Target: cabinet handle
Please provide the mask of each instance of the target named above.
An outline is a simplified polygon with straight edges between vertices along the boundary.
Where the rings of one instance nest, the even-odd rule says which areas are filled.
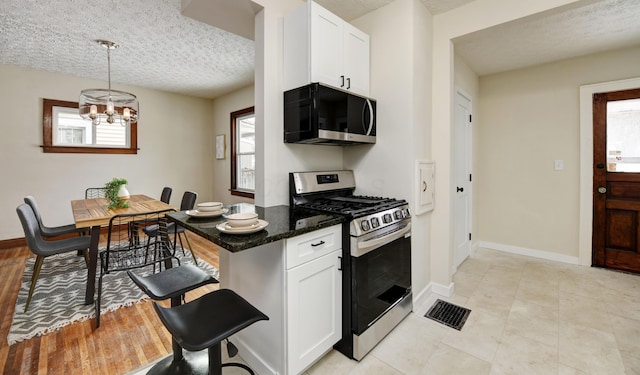
[[[325,242],[321,240],[320,242],[315,244],[311,244],[312,247],[315,247],[325,244]]]
[[[350,89],[350,78],[347,78],[347,89]]]
[[[341,80],[341,86],[339,87],[344,87],[345,82],[344,79],[345,79],[344,75],[342,75],[340,76]]]
[[[340,256],[338,256],[339,262],[338,271],[342,271],[343,270],[342,259],[344,259]]]

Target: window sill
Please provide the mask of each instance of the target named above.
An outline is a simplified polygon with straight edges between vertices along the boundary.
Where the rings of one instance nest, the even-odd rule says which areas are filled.
[[[231,195],[235,196],[239,196],[249,198],[254,199],[254,193],[252,192],[243,191],[230,189],[230,191]]]

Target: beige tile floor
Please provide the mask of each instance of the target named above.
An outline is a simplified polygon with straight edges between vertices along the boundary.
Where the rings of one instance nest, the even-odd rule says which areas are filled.
[[[360,362],[349,360],[334,350],[306,371],[306,375],[337,374],[397,375],[504,374],[640,374],[640,276],[548,261],[484,249],[479,249],[460,266],[454,277],[455,293],[451,299],[433,296],[409,316]],[[473,310],[461,332],[423,317],[438,297]]]
[[[415,375],[552,374],[640,374],[640,276],[548,261],[480,248],[460,266],[454,277],[455,293],[450,299],[434,295],[409,316],[360,362],[350,360],[338,352],[331,351],[305,372],[305,375],[388,375]],[[423,317],[438,298],[473,310],[460,332]],[[235,369],[224,369],[223,375],[242,374]]]

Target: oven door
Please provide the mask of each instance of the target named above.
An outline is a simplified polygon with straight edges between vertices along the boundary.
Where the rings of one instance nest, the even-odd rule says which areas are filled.
[[[351,238],[352,302],[352,329],[355,334],[360,335],[368,328],[411,293],[411,249],[410,224],[406,223],[382,234],[374,234]],[[359,246],[368,250],[359,256],[355,255]]]

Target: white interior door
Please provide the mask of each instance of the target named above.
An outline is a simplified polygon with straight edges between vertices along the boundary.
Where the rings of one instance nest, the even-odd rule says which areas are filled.
[[[472,180],[471,169],[471,97],[465,93],[457,89],[455,98],[454,133],[454,175],[455,181],[454,216],[453,220],[454,226],[454,265],[456,269],[469,255],[471,248],[471,185]]]

